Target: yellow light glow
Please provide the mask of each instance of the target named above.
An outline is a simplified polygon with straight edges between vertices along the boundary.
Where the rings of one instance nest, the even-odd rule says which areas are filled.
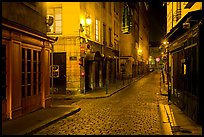
[[[86,24],[89,25],[91,24],[91,19],[92,18],[88,17],[86,19]]]
[[[84,19],[80,19],[80,23],[82,24],[83,27],[85,24],[85,23]]]
[[[165,41],[162,43],[165,45],[169,44],[169,42]]]

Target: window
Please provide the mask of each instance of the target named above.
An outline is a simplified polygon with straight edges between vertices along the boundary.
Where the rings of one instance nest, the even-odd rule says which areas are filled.
[[[40,51],[32,50],[33,49],[22,48],[22,63],[21,80],[22,96],[23,98],[28,96],[37,95],[40,91]],[[33,66],[33,69],[30,68]],[[32,77],[33,75],[33,79]]]
[[[106,25],[104,23],[103,26],[103,44],[106,44],[104,42],[106,42]]]
[[[5,100],[6,98],[6,46],[5,44],[1,44],[0,47],[0,65],[1,63],[0,68],[0,73],[1,71],[0,76],[0,86],[1,96],[2,100]]]
[[[122,17],[122,32],[125,33],[129,33],[131,30],[132,24],[131,17],[132,19],[130,12],[130,10],[127,3],[126,2],[123,6]]]
[[[103,6],[104,9],[105,7],[105,2],[102,2]]]
[[[95,31],[95,40],[98,41],[99,41],[99,22],[96,18],[96,24],[95,28],[96,26]]]
[[[53,34],[61,34],[62,32],[62,8],[60,7],[51,7],[53,8],[49,8],[47,11],[47,15],[49,16],[53,16],[54,18],[54,22],[52,26],[50,26],[51,32],[48,33]]]
[[[33,53],[33,94],[36,95],[36,87],[37,83],[36,85],[37,81],[37,51],[34,50]]]
[[[181,17],[181,2],[177,2],[176,9],[176,21],[178,21]]]
[[[31,96],[31,49],[27,49],[27,95],[30,96]],[[25,65],[26,67],[26,64]]]

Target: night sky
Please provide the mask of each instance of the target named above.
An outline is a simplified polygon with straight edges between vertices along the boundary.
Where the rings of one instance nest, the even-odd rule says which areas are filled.
[[[158,42],[162,41],[163,36],[165,35],[166,31],[165,26],[166,28],[166,7],[163,6],[162,2],[158,2],[159,1],[155,2],[149,2],[149,9],[150,15],[149,19],[150,23],[149,22],[150,26],[149,25],[150,29],[150,42],[153,41],[158,41]]]

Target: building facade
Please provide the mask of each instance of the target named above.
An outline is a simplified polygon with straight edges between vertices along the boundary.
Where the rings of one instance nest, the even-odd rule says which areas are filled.
[[[46,18],[46,9],[44,3],[32,2],[2,2],[2,35],[1,56],[1,83],[0,81],[2,100],[2,120],[8,119],[12,119],[25,114],[36,110],[40,108],[44,108],[50,105],[51,97],[50,98],[49,67],[49,63],[51,44],[54,40],[46,36],[47,29]]]
[[[203,26],[202,22],[203,12],[202,2],[168,2],[164,4],[166,4],[167,8],[167,33],[164,38],[167,42],[166,48],[168,61],[167,62],[167,74],[169,83],[169,90],[172,95],[172,99],[173,103],[177,105],[185,114],[198,123],[202,125],[201,118],[202,118],[201,111],[201,97],[200,74],[200,48],[203,44],[202,40],[203,32]]]
[[[54,17],[54,24],[50,28],[50,32],[47,33],[48,36],[53,37],[58,37],[58,41],[54,44],[54,48],[53,59],[55,65],[59,68],[59,75],[54,77],[54,87],[57,87],[57,93],[65,94],[70,91],[74,94],[80,93],[84,93],[90,90],[95,90],[93,89],[104,87],[106,82],[113,83],[116,79],[119,72],[119,55],[120,33],[120,21],[121,17],[120,8],[120,2],[51,2],[47,2],[47,16],[51,16]],[[92,22],[87,22],[88,20]]]
[[[128,2],[124,2],[122,6],[122,28],[120,52],[120,65],[121,75],[126,78],[134,78],[141,75],[145,74],[148,70],[149,47],[149,35],[148,30],[149,32],[148,20],[147,15],[148,17],[148,7],[147,3],[143,2],[134,2],[136,3]]]

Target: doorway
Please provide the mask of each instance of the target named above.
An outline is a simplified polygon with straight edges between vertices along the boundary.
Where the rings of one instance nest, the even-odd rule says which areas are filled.
[[[56,52],[58,53],[53,53],[53,66],[58,66],[58,74],[56,75],[54,75],[53,80],[54,94],[66,94],[66,52]]]

